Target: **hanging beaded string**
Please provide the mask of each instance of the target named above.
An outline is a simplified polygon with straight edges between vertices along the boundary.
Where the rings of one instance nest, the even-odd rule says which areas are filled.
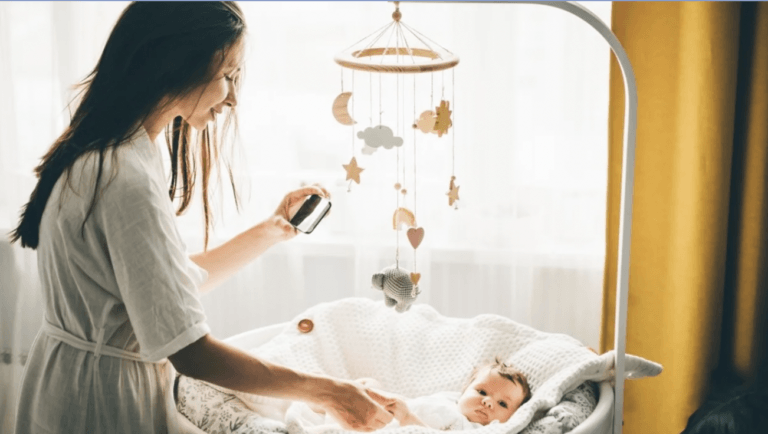
[[[413,159],[414,159],[413,166],[414,183],[413,188],[413,199],[414,215],[418,216],[417,207],[417,158],[416,139],[415,128],[414,130],[414,141],[413,152],[414,150]],[[414,247],[413,266],[414,272],[418,271],[417,270],[417,253]],[[434,73],[430,74],[432,82],[434,84]],[[415,97],[414,99],[414,104],[413,115],[415,119]],[[415,296],[415,284],[412,291],[412,296]],[[431,101],[433,104],[432,88],[431,84]],[[414,82],[414,96],[415,94],[415,80]]]
[[[396,147],[397,162],[396,169],[396,177],[397,181],[395,185],[397,204],[396,213],[399,212],[400,206],[400,151],[400,147]],[[400,85],[399,74],[396,78],[397,110],[395,134],[400,134]],[[400,224],[398,220],[395,216],[394,222],[395,226],[396,246],[396,268],[399,268],[399,259],[400,251],[399,238],[400,240],[399,229]],[[399,63],[399,39],[397,39],[397,45],[398,51],[397,58]]]
[[[372,86],[373,74],[369,72],[369,126],[372,126],[372,98],[373,100]]]
[[[453,120],[452,125],[453,129],[452,140],[452,147],[451,151],[452,155],[452,168],[451,172],[452,176],[452,180],[455,180],[455,148],[456,138],[455,123],[456,119],[455,86],[455,69],[451,68],[452,78],[452,85],[451,89],[453,109]],[[454,209],[458,210],[457,200],[454,203]]]
[[[399,10],[399,2],[396,2],[396,10],[393,16],[397,23],[397,27],[403,40],[404,45],[408,48],[409,55],[412,63],[415,63],[412,53],[401,27],[401,20],[402,15]],[[407,178],[406,174],[407,160],[407,154],[404,147],[403,157],[402,172],[402,177],[403,181],[401,187],[400,192],[403,196],[403,201],[407,204],[405,197],[407,192],[406,185],[407,187]],[[403,129],[401,137],[405,136],[404,131],[404,127]],[[403,107],[403,115],[406,113]],[[399,73],[397,77],[400,77]],[[404,92],[404,86],[403,89]],[[414,144],[415,147],[415,141]]]
[[[441,100],[444,100],[445,98],[445,82],[444,71],[445,70],[441,71]]]
[[[402,165],[400,162],[400,147],[397,147],[396,153],[397,157],[397,163],[396,170],[397,182],[395,186],[397,199],[397,209],[400,209],[400,194],[404,195],[407,191],[404,187],[406,183],[406,153],[403,151]],[[401,98],[401,85],[402,78],[400,74],[396,74],[396,79],[397,93],[396,91],[397,103],[397,107],[396,134],[399,138],[404,136],[404,128],[405,122],[401,123],[401,118],[405,113],[403,106],[405,98]],[[395,28],[396,36],[396,55],[397,63],[400,64],[400,39],[401,37],[410,54],[410,50],[399,23],[401,16],[398,5],[399,2],[395,2],[396,6],[396,10],[393,14],[393,18],[397,24]],[[396,249],[396,267],[399,268],[400,246],[399,222],[395,219]],[[400,181],[400,172],[402,167],[402,184]],[[413,62],[413,56],[411,55],[411,59]]]
[[[413,134],[414,161],[414,215],[416,215],[416,155],[415,157],[416,149],[416,128],[413,128],[412,134]],[[414,74],[413,79],[413,110],[412,115],[415,120],[416,118],[416,77]],[[414,249],[414,260],[413,273],[417,272],[416,263],[416,249]],[[411,297],[416,297],[416,285],[413,285],[411,293]]]
[[[405,151],[403,153],[402,178],[403,177],[402,189],[401,187],[400,193],[402,193],[404,202],[406,203],[405,198],[407,191],[406,187],[407,185],[407,175],[406,171],[407,159],[407,155]],[[405,138],[404,137],[404,126],[401,132],[401,137]],[[405,113],[405,109],[403,107],[403,114]],[[403,91],[405,89],[403,85]],[[415,141],[414,144],[415,147]],[[403,103],[404,105],[404,100]]]
[[[430,73],[431,84],[430,85],[430,107],[434,107],[434,99],[433,95],[434,91],[434,72]]]
[[[399,189],[400,185],[400,174],[399,170],[400,162],[400,151],[398,148],[397,153],[397,158],[396,175],[397,183],[395,184],[396,202],[397,205],[396,210],[400,210],[400,193]],[[399,261],[400,247],[399,238],[400,240],[399,231],[399,222],[396,217],[394,220],[395,227],[396,245],[396,268],[399,268]]]
[[[403,151],[402,166],[402,182],[399,193],[403,195],[403,202],[407,205],[406,197],[407,191],[407,171],[406,173],[407,167],[407,154],[404,147]],[[403,130],[401,137],[405,135]],[[403,109],[403,114],[405,111]]]
[[[350,98],[349,107],[352,114],[354,120],[354,105],[355,101],[354,88],[354,69],[351,72],[351,88],[352,94]],[[355,158],[355,125],[353,122],[351,130],[351,145],[353,158]],[[348,186],[347,192],[351,192],[351,187],[353,182],[354,181],[350,179]],[[343,71],[342,73],[342,89],[343,87]]]
[[[383,125],[382,124],[382,112],[383,114],[382,107],[382,100],[381,102],[382,96],[382,78],[381,73],[378,74],[379,78],[379,93],[378,97],[379,105],[379,126]]]
[[[400,106],[400,74],[395,74],[396,84],[396,123],[395,134],[398,135],[400,134],[400,117],[401,113]],[[396,36],[396,45],[395,43],[396,51],[396,62],[399,66],[400,61],[400,57],[399,50],[400,46],[399,33],[397,38]],[[395,29],[396,33],[398,28],[397,26]],[[400,10],[398,8],[396,11]]]

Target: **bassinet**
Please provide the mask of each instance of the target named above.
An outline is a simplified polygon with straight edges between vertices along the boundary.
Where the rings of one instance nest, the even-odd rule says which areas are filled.
[[[576,402],[592,393],[589,381],[606,381],[612,378],[616,357],[610,352],[599,356],[572,337],[562,334],[542,332],[499,315],[484,314],[469,318],[445,317],[427,304],[417,304],[401,315],[376,299],[354,297],[315,305],[287,323],[232,338],[230,342],[265,360],[306,372],[319,373],[341,378],[374,378],[381,383],[383,389],[411,398],[431,395],[438,392],[460,392],[475,366],[497,357],[521,371],[527,378],[534,395],[505,422],[492,424],[473,430],[476,434],[557,433],[568,432],[594,411],[593,405],[568,410],[568,395]],[[353,434],[340,428],[337,424],[314,420],[301,410],[303,404],[224,389],[182,377],[178,400],[179,410],[193,422],[209,432],[236,433]],[[627,378],[640,378],[661,373],[661,365],[627,354]],[[610,393],[604,392],[600,398],[603,403],[594,418],[601,428],[610,428]],[[441,431],[432,428],[388,426],[394,434],[412,434]]]
[[[599,382],[599,399],[597,405],[591,415],[575,429],[570,433],[577,434],[607,434],[611,433],[611,424],[613,412],[613,388],[608,381]],[[248,331],[237,335],[225,340],[229,344],[242,349],[251,348],[255,348],[265,343],[274,337],[286,328],[294,325],[287,322],[268,326]]]

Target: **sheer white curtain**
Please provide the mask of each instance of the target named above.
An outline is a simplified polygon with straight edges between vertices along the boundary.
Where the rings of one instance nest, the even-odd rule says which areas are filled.
[[[399,176],[409,191],[403,204],[414,210],[427,235],[416,253],[417,269],[422,275],[420,303],[428,303],[446,315],[468,317],[483,313],[499,313],[543,330],[569,334],[592,346],[598,345],[604,248],[609,48],[593,29],[561,10],[533,5],[402,4],[403,21],[461,57],[456,71],[403,78],[399,85],[407,100],[415,83],[417,104],[392,104],[397,83],[393,77],[382,77],[381,111],[378,105],[378,75],[350,73],[333,62],[333,55],[387,23],[394,5],[383,2],[243,2],[250,33],[244,85],[239,106],[242,159],[238,160],[236,176],[245,200],[243,212],[237,215],[225,187],[220,197],[213,245],[268,216],[286,191],[307,183],[323,183],[333,194],[333,213],[312,233],[277,246],[203,300],[214,335],[223,338],[249,329],[289,319],[313,304],[349,296],[382,297],[370,284],[370,275],[395,261],[396,236],[391,221],[398,197],[393,187]],[[109,32],[125,2],[0,2],[0,173],[0,231],[10,230],[34,185],[31,169],[66,124],[70,88],[93,68]],[[25,354],[42,319],[34,253],[0,241],[0,398],[1,432],[10,426],[13,401]],[[342,76],[345,90],[354,91],[357,129],[376,122],[380,110],[385,125],[411,121],[411,112],[421,113],[443,94],[452,102],[454,128],[443,138],[418,135],[414,154],[410,128],[402,127],[408,148],[399,155],[406,160],[405,180],[396,170],[396,152],[381,150],[370,156],[362,155],[358,143],[355,153],[363,171],[361,184],[348,191],[342,167],[352,157],[352,131],[331,118],[331,103],[341,90]],[[201,247],[201,220],[197,206],[179,220],[190,247]],[[445,194],[454,164],[461,197],[458,210],[448,206]],[[413,269],[413,252],[404,236],[399,240],[401,266]],[[610,2],[584,2],[605,21],[610,22]],[[413,185],[414,160],[418,177]]]
[[[85,76],[93,66],[112,24],[125,4],[107,2],[83,4],[60,2],[0,2],[0,121],[0,234],[0,305],[0,432],[10,432],[14,422],[15,400],[27,353],[42,321],[42,309],[35,251],[9,245],[6,235],[16,222],[20,208],[25,203],[35,184],[32,169],[63,128],[68,118],[65,106],[71,95],[70,87]]]

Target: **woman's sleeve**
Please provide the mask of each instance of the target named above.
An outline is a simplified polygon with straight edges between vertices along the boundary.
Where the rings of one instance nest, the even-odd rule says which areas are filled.
[[[97,206],[99,222],[102,228],[118,288],[140,347],[140,354],[144,360],[159,361],[177,352],[210,332],[197,290],[207,277],[207,273],[191,261],[177,229],[171,202],[159,186],[146,176],[132,178],[120,173],[105,190]]]

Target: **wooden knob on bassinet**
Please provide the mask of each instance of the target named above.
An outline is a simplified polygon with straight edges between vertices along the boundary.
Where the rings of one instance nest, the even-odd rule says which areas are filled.
[[[298,324],[297,326],[298,330],[302,333],[308,333],[312,331],[314,327],[314,325],[312,321],[308,319],[302,319]]]

